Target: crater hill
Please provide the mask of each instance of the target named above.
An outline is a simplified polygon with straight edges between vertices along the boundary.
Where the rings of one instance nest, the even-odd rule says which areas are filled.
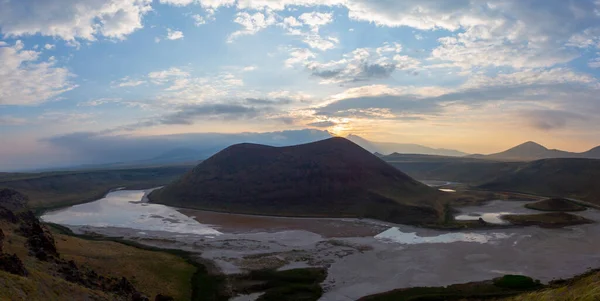
[[[239,144],[228,147],[200,164],[177,181],[150,194],[149,199],[153,202],[182,207],[226,212],[286,216],[325,217],[365,217],[400,223],[429,223],[439,221],[443,215],[443,193],[418,182],[351,141],[341,138],[332,138],[321,141],[288,147],[275,147],[252,144]]]

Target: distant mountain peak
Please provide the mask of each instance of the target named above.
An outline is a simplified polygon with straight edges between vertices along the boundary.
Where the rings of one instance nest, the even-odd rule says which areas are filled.
[[[466,153],[455,150],[429,147],[417,144],[403,143],[379,142],[371,141],[355,134],[350,134],[345,138],[357,144],[363,148],[373,153],[378,153],[386,155],[395,153],[410,154],[422,154],[431,155],[452,156],[456,156],[458,157],[467,155]]]
[[[535,149],[543,150],[547,150],[549,149],[540,144],[533,141],[528,141],[526,142],[521,144],[513,148],[514,149],[522,148]]]

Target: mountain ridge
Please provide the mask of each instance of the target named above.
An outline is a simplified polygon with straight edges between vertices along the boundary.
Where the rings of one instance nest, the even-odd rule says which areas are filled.
[[[576,152],[571,152],[555,149],[550,149],[538,143],[532,141],[528,141],[501,152],[486,155],[478,154],[468,156],[468,157],[482,159],[502,160],[509,161],[532,161],[544,159],[561,158],[577,158],[596,159],[600,159],[600,146],[591,149],[585,152],[578,153]]]
[[[414,154],[434,155],[458,157],[469,155],[468,154],[457,150],[441,148],[433,148],[418,144],[386,142],[377,142],[368,140],[358,135],[350,134],[345,138],[374,153],[378,153],[388,155],[393,153]]]

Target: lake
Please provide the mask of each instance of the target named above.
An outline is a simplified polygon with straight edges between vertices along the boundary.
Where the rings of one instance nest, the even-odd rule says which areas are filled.
[[[544,281],[572,276],[584,272],[589,267],[600,267],[600,225],[593,224],[557,229],[544,229],[537,227],[468,231],[440,231],[363,219],[295,218],[254,216],[181,209],[146,202],[144,195],[149,192],[121,190],[112,192],[99,200],[46,213],[41,218],[45,221],[64,225],[79,233],[90,233],[120,237],[148,245],[167,248],[176,248],[192,252],[215,263],[223,273],[232,274],[254,269],[268,268],[283,269],[310,266],[328,266],[328,276],[324,284],[325,293],[322,300],[355,300],[363,296],[402,287],[445,285],[490,279],[505,274],[524,274]],[[458,218],[481,218],[492,220],[505,212],[520,214],[531,212],[522,206],[527,202],[511,201],[492,201],[483,205],[459,208]],[[600,221],[600,214],[596,209],[576,213],[590,219]]]

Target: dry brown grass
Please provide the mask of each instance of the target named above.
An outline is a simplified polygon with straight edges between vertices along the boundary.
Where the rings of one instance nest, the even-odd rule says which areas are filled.
[[[600,300],[600,272],[597,272],[561,287],[545,289],[537,292],[529,293],[506,299],[506,301],[568,301],[593,301]]]
[[[143,250],[115,242],[105,241],[92,241],[64,235],[55,235],[58,249],[62,257],[90,267],[100,274],[113,275],[130,279],[137,289],[152,297],[159,293],[171,296],[178,300],[189,300],[191,295],[191,280],[196,268],[180,257],[168,253]]]
[[[152,298],[159,293],[171,296],[178,300],[190,300],[192,291],[191,280],[196,268],[184,259],[175,255],[163,252],[144,250],[116,242],[87,240],[53,232],[59,253],[63,259],[73,260],[80,266],[86,266],[94,270],[100,275],[118,277],[128,277],[137,289]],[[26,278],[0,271],[0,300],[120,300],[115,295],[89,289],[54,276],[50,263],[40,261],[28,255],[28,251],[25,245],[26,239],[14,232],[14,225],[0,222],[0,227],[6,236],[4,243],[4,253],[15,253],[23,262],[30,274]]]

